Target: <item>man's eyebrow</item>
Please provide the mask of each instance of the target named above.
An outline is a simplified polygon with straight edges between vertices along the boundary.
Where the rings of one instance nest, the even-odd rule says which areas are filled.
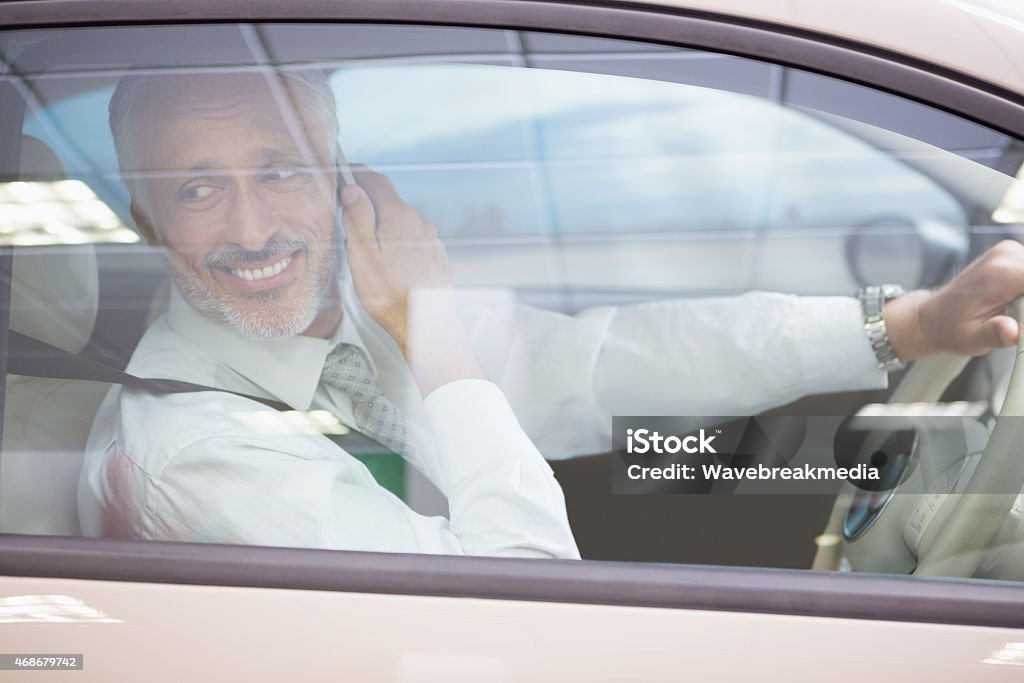
[[[214,164],[207,162],[199,162],[187,168],[174,167],[152,168],[133,171],[122,172],[121,177],[135,179],[161,179],[178,180],[205,175],[225,175],[234,172],[230,169],[216,168]]]
[[[254,173],[259,172],[264,164],[282,160],[293,161],[296,167],[304,167],[309,165],[299,150],[292,148],[265,148],[258,151],[256,155],[256,160],[252,165],[244,166],[222,166],[208,159],[202,159],[194,162],[184,168],[173,168],[153,169],[124,173],[123,176],[134,178],[161,178],[178,179],[196,176],[221,176],[239,173]],[[315,167],[327,168],[324,164],[314,163]]]
[[[293,150],[266,150],[259,153],[258,160],[251,165],[239,166],[225,166],[217,164],[209,160],[202,160],[194,163],[186,168],[158,170],[150,171],[151,174],[175,177],[190,175],[220,175],[259,170],[262,164],[286,158],[294,159],[299,161],[299,155]]]
[[[207,171],[214,170],[215,166],[212,161],[205,160],[195,163],[183,171],[186,173],[201,173]],[[222,169],[216,169],[217,171]]]
[[[272,161],[276,161],[282,159],[293,159],[300,163],[303,163],[303,156],[300,150],[293,148],[265,148],[259,151],[259,158],[265,162]]]
[[[219,173],[257,169],[262,164],[282,160],[294,160],[298,166],[304,163],[300,151],[293,148],[263,148],[257,152],[255,157],[256,161],[250,166],[240,166],[230,167],[220,166],[209,160],[201,160],[191,165],[184,173],[201,173],[211,171]]]

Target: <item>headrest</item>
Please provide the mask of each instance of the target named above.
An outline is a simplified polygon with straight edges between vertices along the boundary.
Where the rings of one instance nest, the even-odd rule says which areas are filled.
[[[98,269],[95,248],[91,245],[71,245],[67,246],[14,247],[10,327],[16,331],[72,352],[79,352],[91,337],[96,319],[98,303]],[[53,181],[67,178],[66,174],[59,160],[48,146],[34,137],[22,135],[19,180]]]

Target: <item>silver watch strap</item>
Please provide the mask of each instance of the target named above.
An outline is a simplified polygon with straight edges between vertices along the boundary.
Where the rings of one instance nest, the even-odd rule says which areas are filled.
[[[864,328],[877,361],[878,368],[888,373],[902,369],[907,366],[897,355],[891,344],[883,315],[883,307],[886,302],[905,294],[905,290],[897,284],[869,285],[858,291],[857,296],[861,303],[864,319]]]

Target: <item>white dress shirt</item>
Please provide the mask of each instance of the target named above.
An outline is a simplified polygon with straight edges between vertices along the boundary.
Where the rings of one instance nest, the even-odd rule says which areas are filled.
[[[673,301],[593,309],[571,316],[525,307],[501,292],[465,297],[459,307],[479,360],[492,381],[462,380],[442,386],[423,399],[395,343],[362,309],[348,284],[343,284],[344,321],[332,341],[301,336],[256,342],[201,316],[174,291],[169,311],[145,333],[127,370],[138,376],[178,379],[235,392],[277,399],[298,410],[327,409],[351,426],[351,405],[344,393],[319,381],[329,349],[343,341],[363,347],[375,368],[378,388],[400,408],[417,443],[416,465],[449,499],[449,518],[421,516],[378,484],[363,464],[320,434],[260,434],[250,428],[252,412],[272,410],[248,399],[220,391],[158,396],[117,387],[105,398],[90,436],[80,488],[80,514],[84,533],[148,539],[384,551],[540,557],[578,557],[560,489],[543,457],[562,458],[610,450],[611,415],[746,415],[813,393],[882,387],[886,377],[875,366],[856,300],[755,293],[729,298]]]

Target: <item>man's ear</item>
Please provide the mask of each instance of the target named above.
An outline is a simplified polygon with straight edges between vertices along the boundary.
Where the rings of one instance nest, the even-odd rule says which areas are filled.
[[[130,204],[130,213],[139,231],[150,246],[163,246],[163,242],[161,241],[148,216],[145,212],[133,198]]]

